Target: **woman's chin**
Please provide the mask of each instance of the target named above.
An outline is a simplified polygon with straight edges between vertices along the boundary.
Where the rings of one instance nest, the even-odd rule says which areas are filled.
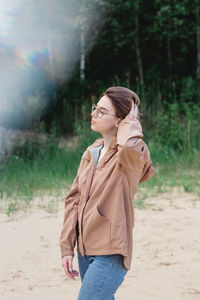
[[[94,124],[91,124],[91,129],[94,131],[99,132],[99,131],[95,126]]]

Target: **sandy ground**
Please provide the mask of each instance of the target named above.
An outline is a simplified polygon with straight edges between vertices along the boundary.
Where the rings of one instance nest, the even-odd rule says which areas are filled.
[[[136,300],[195,300],[200,299],[200,200],[197,196],[185,193],[180,190],[175,190],[170,194],[165,194],[146,200],[147,208],[143,209],[135,208],[135,226],[133,230],[134,249],[131,270],[127,273],[123,282],[115,294],[115,299]],[[5,214],[0,214],[0,243],[1,247],[0,264],[0,300],[44,299],[76,300],[81,284],[80,276],[73,280],[67,277],[61,264],[59,241],[59,237],[62,225],[64,208],[63,203],[59,203],[57,212],[49,212],[33,206],[26,214],[20,213],[8,218]],[[78,271],[77,253],[73,262],[73,268]]]

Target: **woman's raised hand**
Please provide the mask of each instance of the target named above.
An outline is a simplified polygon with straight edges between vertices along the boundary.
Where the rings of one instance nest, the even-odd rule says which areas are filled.
[[[75,276],[79,276],[79,273],[75,270],[73,270],[73,256],[71,255],[67,256],[65,256],[62,258],[62,262],[61,264],[64,268],[66,275],[70,278],[74,279]]]
[[[134,104],[134,101],[132,101],[132,105],[131,109],[128,114],[127,116],[129,117],[130,116],[134,118],[136,118],[138,110],[137,107],[138,106]]]
[[[138,111],[138,107],[135,103],[134,105],[134,101],[132,101],[132,105],[131,109],[124,119],[124,120],[128,120],[129,123],[129,119],[131,116],[131,118],[134,122],[135,126],[134,124],[134,130],[138,130],[136,131],[142,133],[143,129],[142,130],[142,126],[139,119],[137,117]]]

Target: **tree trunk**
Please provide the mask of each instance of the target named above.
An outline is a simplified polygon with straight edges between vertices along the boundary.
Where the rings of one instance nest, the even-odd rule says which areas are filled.
[[[168,63],[169,77],[171,83],[171,79],[172,65],[171,46],[171,39],[169,34],[168,33],[167,40],[167,51]]]
[[[81,80],[85,79],[85,43],[84,28],[83,24],[81,24],[80,40],[81,42],[81,50],[80,65],[80,76]]]
[[[196,11],[196,15],[197,31],[197,82],[198,92],[200,95],[200,24],[199,7],[199,1],[197,0]]]
[[[138,65],[138,69],[140,80],[142,92],[142,97],[144,101],[145,91],[144,81],[143,68],[141,54],[139,43],[139,23],[137,11],[137,5],[136,3],[134,12],[135,20],[135,38],[136,56]]]
[[[173,87],[172,84],[172,61],[171,44],[171,33],[172,27],[171,20],[172,19],[168,18],[168,22],[167,37],[167,54],[168,70],[168,91],[169,89],[171,96],[173,92],[172,87]],[[171,13],[172,15],[172,10]]]

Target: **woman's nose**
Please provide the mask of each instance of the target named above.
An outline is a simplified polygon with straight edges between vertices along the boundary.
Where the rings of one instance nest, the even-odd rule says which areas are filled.
[[[93,117],[97,117],[97,115],[96,110],[92,112],[91,115]]]

